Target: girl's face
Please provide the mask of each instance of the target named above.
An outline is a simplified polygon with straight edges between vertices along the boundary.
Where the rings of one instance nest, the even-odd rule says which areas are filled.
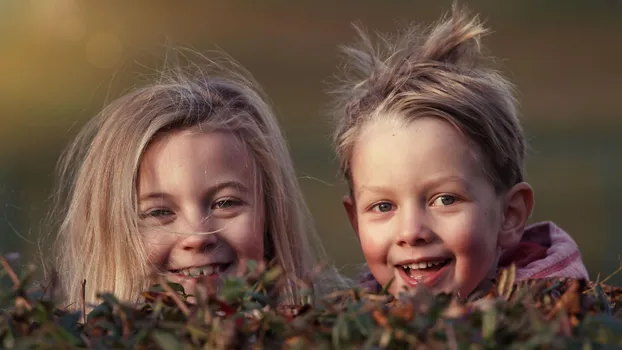
[[[517,236],[505,232],[502,227],[507,219],[502,197],[498,196],[476,158],[476,154],[458,131],[450,124],[439,118],[419,118],[405,126],[399,122],[381,121],[366,125],[354,148],[351,165],[353,198],[345,197],[344,203],[352,224],[359,237],[368,266],[378,282],[384,286],[394,277],[390,290],[394,294],[422,283],[436,291],[457,292],[467,296],[488,276],[495,273],[497,256],[504,244],[512,244]],[[512,219],[517,216],[509,210]]]
[[[233,134],[222,132],[191,132],[186,130],[173,132],[155,140],[147,149],[139,168],[137,188],[141,231],[145,238],[147,252],[150,259],[166,276],[169,281],[181,284],[188,294],[194,294],[197,283],[214,283],[220,275],[235,272],[242,259],[261,261],[264,251],[265,207],[257,189],[256,170],[249,151]]]

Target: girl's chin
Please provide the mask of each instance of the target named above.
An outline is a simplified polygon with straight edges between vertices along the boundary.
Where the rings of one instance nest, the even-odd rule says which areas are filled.
[[[209,275],[193,276],[193,277],[177,274],[168,274],[166,278],[168,282],[175,283],[181,285],[184,289],[185,294],[190,295],[195,295],[198,289],[203,289],[203,292],[217,291],[221,287],[223,278],[228,274],[235,271],[235,266],[230,266],[227,270],[220,273],[216,273]]]

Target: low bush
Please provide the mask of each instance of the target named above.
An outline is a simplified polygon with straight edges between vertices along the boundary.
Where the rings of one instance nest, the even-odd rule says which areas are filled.
[[[101,303],[87,313],[68,310],[54,301],[53,284],[33,288],[32,270],[25,270],[20,277],[3,257],[2,279],[11,279],[13,286],[0,291],[0,347],[14,349],[122,348],[149,349],[412,349],[609,349],[622,348],[622,288],[592,281],[548,279],[514,283],[513,270],[504,270],[495,286],[483,299],[463,301],[450,294],[434,295],[422,287],[397,299],[385,293],[373,294],[357,289],[339,291],[303,306],[278,305],[274,296],[267,291],[282,278],[279,268],[262,268],[252,265],[244,276],[229,276],[218,291],[190,302],[178,284],[158,284],[143,294],[144,301],[137,304],[120,302],[113,294],[100,294]]]

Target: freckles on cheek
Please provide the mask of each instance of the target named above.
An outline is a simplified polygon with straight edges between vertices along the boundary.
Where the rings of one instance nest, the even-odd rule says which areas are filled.
[[[168,245],[163,242],[145,241],[145,247],[146,253],[150,263],[160,267],[165,265],[170,254],[170,250]]]
[[[155,229],[149,228],[141,231],[142,240],[146,255],[149,262],[159,267],[166,265],[170,257],[173,248],[176,242],[177,238],[167,234],[159,229]]]
[[[370,263],[374,263],[385,262],[387,257],[387,251],[386,242],[379,237],[375,237],[367,233],[361,233],[360,238],[361,243],[361,247],[366,258]]]
[[[257,232],[252,234],[251,234],[240,237],[230,242],[230,243],[238,255],[238,259],[243,259],[259,261],[263,259],[264,255],[264,250],[265,244],[264,240],[263,233]]]

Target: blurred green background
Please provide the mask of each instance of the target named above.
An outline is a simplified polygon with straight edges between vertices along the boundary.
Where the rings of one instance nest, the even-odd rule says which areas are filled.
[[[252,72],[270,96],[289,141],[305,194],[332,262],[349,274],[364,260],[340,203],[345,187],[337,175],[336,161],[330,146],[331,121],[326,112],[329,101],[325,92],[339,61],[337,45],[353,40],[352,21],[361,21],[369,30],[392,31],[408,21],[430,22],[449,9],[450,1],[222,1],[149,2],[52,0],[0,0],[0,253],[19,251],[31,260],[39,250],[48,258],[47,247],[37,245],[38,237],[55,229],[41,224],[52,191],[53,169],[60,152],[82,124],[108,102],[138,84],[144,76],[161,67],[167,44],[181,45],[201,51],[222,48]],[[531,149],[527,163],[528,179],[536,190],[536,206],[532,221],[553,220],[567,230],[578,242],[592,278],[609,274],[619,266],[618,256],[622,253],[622,213],[618,201],[622,196],[622,116],[619,109],[622,98],[622,3],[618,1],[462,1],[481,16],[495,32],[483,42],[500,61],[502,69],[518,87],[521,111]],[[621,274],[612,281],[622,285]]]

